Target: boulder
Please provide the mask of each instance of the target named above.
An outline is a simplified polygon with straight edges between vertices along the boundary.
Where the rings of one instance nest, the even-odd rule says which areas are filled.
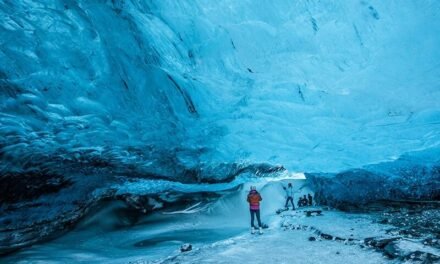
[[[187,252],[192,250],[192,245],[188,243],[186,243],[182,245],[180,249],[181,252]]]
[[[384,247],[384,254],[388,257],[392,259],[399,257],[400,254],[397,246],[394,241],[389,243]]]
[[[321,238],[328,240],[332,240],[333,238],[333,236],[328,234],[323,233],[319,236],[321,236]]]
[[[380,249],[384,249],[387,244],[389,244],[389,243],[400,239],[400,237],[384,238],[377,238],[372,237],[364,239],[364,242],[366,245]]]
[[[415,261],[420,261],[424,263],[438,263],[440,260],[440,256],[425,252],[419,251],[418,250],[408,254],[403,258],[404,260]]]

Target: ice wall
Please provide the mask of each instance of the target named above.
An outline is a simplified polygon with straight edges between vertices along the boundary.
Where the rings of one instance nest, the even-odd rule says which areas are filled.
[[[339,171],[343,169],[360,167],[366,164],[397,159],[404,152],[438,147],[439,95],[439,51],[435,48],[439,43],[439,5],[435,0],[422,3],[415,1],[347,1],[331,2],[307,1],[219,1],[215,3],[199,1],[162,1],[151,8],[183,39],[196,63],[198,77],[209,100],[200,105],[201,112],[210,112],[206,118],[221,128],[215,159],[225,159],[261,161],[283,164],[289,169],[299,171]],[[175,10],[185,10],[181,14]]]
[[[59,170],[97,168],[107,173],[149,175],[171,178],[183,178],[209,171],[207,178],[226,173],[236,174],[243,164],[265,163],[280,164],[293,171],[338,171],[377,162],[397,159],[402,153],[438,147],[440,114],[440,64],[440,3],[436,1],[342,1],[332,2],[310,1],[173,1],[109,0],[75,1],[61,0],[39,1],[7,1],[0,1],[0,122],[1,170],[6,172],[46,168]]]
[[[359,209],[365,208],[364,205],[373,202],[392,200],[427,201],[436,200],[440,200],[440,154],[438,149],[432,149],[428,151],[418,152],[414,152],[404,155],[397,160],[392,162],[387,162],[366,166],[361,169],[353,169],[334,174],[307,174],[309,184],[315,191],[315,198],[318,203],[330,205],[349,210],[357,207]]]
[[[129,166],[133,172],[173,175],[180,162],[175,153],[201,149],[198,145],[190,146],[186,144],[186,134],[195,124],[198,113],[189,94],[190,87],[182,74],[182,68],[188,67],[189,61],[178,58],[182,48],[178,46],[175,34],[156,17],[148,13],[148,4],[101,1],[1,1],[0,8],[2,13],[1,30],[1,131],[3,166],[7,171],[42,165],[48,168],[72,166],[105,168],[113,167],[127,173]]]

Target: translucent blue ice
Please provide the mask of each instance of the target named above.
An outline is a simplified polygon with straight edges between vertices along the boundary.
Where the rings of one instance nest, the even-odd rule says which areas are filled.
[[[124,173],[157,174],[173,177],[184,169],[203,168],[225,164],[269,163],[282,165],[292,171],[321,171],[334,172],[380,162],[395,160],[404,153],[439,148],[440,136],[440,1],[250,1],[206,1],[162,1],[120,0],[116,1],[16,0],[0,2],[0,125],[1,169],[10,171],[39,166],[53,167],[61,161],[86,167],[90,164],[114,165]]]

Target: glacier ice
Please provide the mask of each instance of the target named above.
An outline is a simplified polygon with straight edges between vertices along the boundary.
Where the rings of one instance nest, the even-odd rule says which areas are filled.
[[[382,161],[392,160],[406,152],[438,147],[439,97],[439,33],[438,5],[435,1],[417,2],[373,2],[326,3],[299,1],[262,2],[256,5],[253,1],[178,1],[68,1],[54,0],[43,3],[39,1],[5,1],[1,3],[1,109],[3,168],[13,170],[40,165],[62,157],[63,161],[82,162],[81,157],[122,166],[139,168],[139,173],[173,174],[182,172],[182,168],[193,168],[222,163],[264,163],[281,164],[292,171],[339,171]]]
[[[103,200],[116,199],[148,212],[179,201],[184,205],[234,190],[248,182],[267,182],[291,177],[296,172],[304,172],[323,203],[335,204],[350,202],[360,204],[379,199],[438,199],[440,186],[440,63],[440,2],[432,0],[377,1],[373,0],[327,2],[318,1],[184,0],[76,0],[2,0],[0,7],[0,192],[9,194],[0,196],[0,221],[7,229],[51,221],[53,230],[66,223],[76,223]],[[0,238],[0,253],[9,244],[22,245],[41,239],[39,231],[29,234],[20,229],[21,235]]]

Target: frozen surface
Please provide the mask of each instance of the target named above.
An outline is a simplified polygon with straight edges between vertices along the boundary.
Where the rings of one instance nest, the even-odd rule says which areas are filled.
[[[226,226],[218,221],[212,223],[211,218],[198,214],[189,215],[185,214],[175,215],[167,215],[157,214],[143,219],[135,226],[129,224],[131,220],[129,215],[124,215],[124,207],[122,203],[107,204],[97,213],[86,219],[74,230],[61,238],[45,244],[35,246],[5,259],[2,263],[122,263],[126,263],[140,258],[157,259],[172,254],[184,243],[190,243],[197,247],[238,234],[244,231],[243,227],[231,225]]]
[[[329,241],[308,241],[311,233],[304,231],[280,231],[279,226],[266,231],[263,236],[246,234],[222,241],[200,249],[200,250],[179,256],[162,263],[264,263],[370,263],[389,263],[390,261],[386,259],[379,253],[374,252],[370,250],[364,250],[355,245],[345,245],[341,242]],[[327,217],[327,225],[339,227],[338,223],[332,222],[344,216],[335,215]],[[351,227],[359,227],[353,221],[349,223]]]
[[[312,1],[223,1],[71,1],[32,1],[1,1],[0,6],[0,109],[2,168],[11,171],[44,166],[54,170],[79,165],[85,170],[89,166],[113,166],[107,173],[157,174],[174,178],[186,168],[208,168],[223,163],[265,163],[280,164],[293,171],[338,171],[397,158],[405,152],[439,147],[440,58],[440,3],[436,1],[342,1],[335,3]]]
[[[340,241],[308,241],[309,236],[317,236],[312,230],[284,230],[283,224],[305,225],[314,227],[324,233],[346,238],[362,239],[373,236],[386,237],[385,231],[389,226],[374,223],[374,216],[363,214],[348,214],[337,211],[323,211],[324,216],[306,217],[302,211],[286,212],[281,215],[276,215],[275,210],[282,206],[284,197],[280,182],[258,185],[263,197],[262,208],[262,221],[270,226],[262,236],[249,234],[249,214],[245,199],[249,186],[221,198],[208,206],[206,210],[200,211],[190,214],[183,213],[169,214],[155,214],[143,218],[135,225],[130,224],[131,218],[130,214],[126,214],[123,203],[113,203],[104,205],[92,215],[83,220],[75,230],[56,240],[29,248],[3,259],[3,263],[103,263],[147,263],[154,261],[168,263],[246,263],[250,261],[257,263],[289,263],[296,261],[303,263],[389,263],[381,254],[371,249],[361,249],[357,243],[347,245]],[[294,185],[298,196],[309,191],[302,185],[304,181],[295,181]],[[194,249],[190,252],[180,255],[179,248],[184,243],[191,243]],[[410,249],[415,247],[407,244]]]

